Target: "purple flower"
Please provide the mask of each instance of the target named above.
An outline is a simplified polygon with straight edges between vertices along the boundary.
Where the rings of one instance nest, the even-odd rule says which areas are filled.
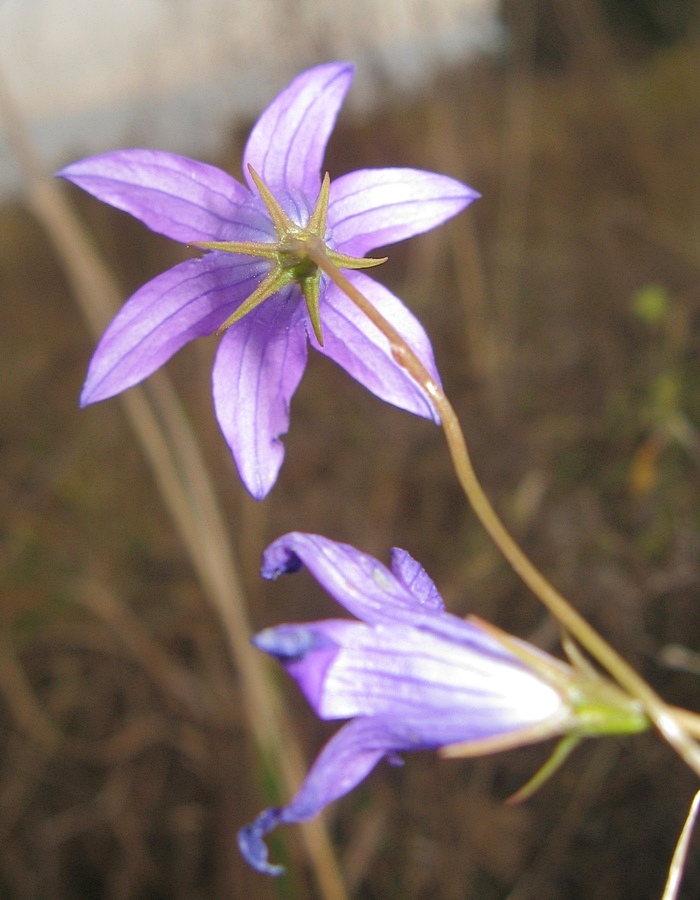
[[[437,589],[423,568],[403,550],[391,551],[391,572],[371,556],[314,534],[291,533],[275,541],[264,554],[262,573],[269,578],[307,566],[320,583],[358,620],[333,620],[268,628],[253,639],[257,647],[277,657],[299,685],[317,714],[324,719],[351,719],[324,747],[295,797],[283,808],[266,810],[239,833],[239,846],[246,860],[262,873],[279,874],[283,868],[268,864],[264,835],[277,826],[313,818],[325,805],[351,791],[383,757],[393,758],[398,751],[431,749],[472,741],[484,753],[565,732],[572,724],[572,708],[566,696],[571,667],[514,638],[501,641],[475,621],[466,621],[446,612]]]
[[[327,141],[354,73],[350,64],[330,63],[302,73],[272,102],[252,130],[243,156],[246,184],[211,166],[176,155],[152,150],[124,150],[87,159],[65,167],[59,174],[100,199],[134,215],[153,230],[181,242],[201,245],[210,251],[202,258],[185,261],[147,283],[131,297],[112,322],[94,353],[80,400],[82,405],[111,397],[145,379],[191,339],[223,330],[213,370],[213,394],[217,418],[248,490],[259,500],[268,493],[276,479],[285,453],[280,437],[288,431],[291,399],[306,367],[308,341],[381,399],[437,422],[437,411],[423,391],[393,359],[386,339],[302,252],[305,240],[321,240],[331,261],[342,268],[366,268],[379,262],[363,258],[367,252],[429,230],[458,213],[479,195],[449,177],[412,169],[359,170],[322,184],[321,167]],[[394,295],[362,272],[352,271],[348,276],[405,338],[437,379],[431,345],[421,325]]]

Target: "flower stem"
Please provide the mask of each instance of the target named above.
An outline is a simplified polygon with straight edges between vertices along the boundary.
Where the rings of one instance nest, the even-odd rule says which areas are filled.
[[[438,410],[457,478],[478,519],[514,570],[557,620],[617,681],[620,685],[641,703],[649,717],[666,740],[673,747],[696,774],[700,775],[700,746],[687,734],[687,729],[698,735],[697,721],[692,729],[686,714],[682,716],[666,704],[637,672],[595,630],[551,584],[534,565],[511,536],[496,512],[476,476],[461,426],[452,406],[439,385],[400,334],[339,269],[330,262],[320,241],[306,244],[309,256],[387,338],[394,358],[426,392]]]
[[[700,714],[686,709],[675,707],[671,707],[671,711],[686,733],[700,739]]]

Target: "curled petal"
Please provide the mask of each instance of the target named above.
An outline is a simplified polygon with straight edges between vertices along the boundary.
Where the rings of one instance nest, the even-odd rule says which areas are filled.
[[[357,170],[340,177],[332,182],[328,214],[328,223],[334,244],[339,251],[354,256],[362,256],[375,248],[389,245],[429,230],[443,223],[458,213],[479,196],[477,192],[450,177],[425,171],[406,168]]]
[[[383,757],[394,759],[397,751],[418,749],[436,746],[432,741],[426,744],[415,739],[416,722],[371,717],[354,719],[343,727],[325,746],[309,772],[299,791],[290,803],[284,807],[265,810],[255,821],[241,830],[238,836],[239,848],[247,862],[263,874],[278,875],[284,871],[281,866],[270,864],[264,837],[279,825],[297,823],[314,817],[328,804],[350,792],[366,777]]]
[[[263,838],[281,823],[281,808],[271,808],[265,810],[250,824],[240,829],[237,838],[239,850],[245,861],[263,875],[278,876],[285,872],[284,866],[268,863],[269,853]]]
[[[423,568],[404,551],[393,549],[391,572],[372,557],[317,535],[295,532],[276,540],[264,553],[262,573],[269,578],[307,566],[324,588],[361,621],[338,619],[283,625],[265,630],[253,640],[258,648],[277,657],[296,681],[321,719],[352,719],[325,746],[295,797],[285,807],[267,810],[239,833],[239,844],[244,857],[261,872],[278,875],[281,867],[270,864],[264,838],[276,825],[299,822],[316,815],[327,804],[353,789],[384,756],[393,762],[402,751],[437,749],[454,756],[496,752],[570,731],[577,721],[571,712],[582,706],[590,678],[574,687],[575,670],[478,620],[464,620],[445,612],[436,587]],[[591,710],[599,711],[598,695],[591,694]]]
[[[294,625],[282,625],[264,630],[255,636],[252,641],[257,648],[277,658],[285,667],[291,676],[295,678],[312,707],[318,712],[321,704],[327,670],[338,651],[344,635],[344,628],[360,624],[341,620],[327,620],[321,623]]]
[[[422,605],[401,582],[384,566],[371,556],[361,552],[349,545],[332,541],[322,536],[292,531],[269,545],[263,556],[262,573],[264,578],[275,578],[281,574],[299,569],[304,564],[316,579],[341,605],[358,618],[371,624],[401,620],[412,621],[416,611],[420,611]]]
[[[251,824],[240,830],[238,837],[239,847],[245,859],[262,874],[280,875],[284,868],[268,863],[268,852],[264,840],[265,835],[281,824],[290,824],[313,818],[329,803],[345,795],[360,783],[384,756],[392,752],[394,745],[393,737],[382,722],[376,719],[356,719],[343,727],[325,746],[310,770],[299,791],[290,803],[283,808],[266,810]]]
[[[261,573],[266,578],[275,580],[279,575],[298,571],[303,565],[330,595],[348,611],[367,624],[391,626],[401,623],[409,625],[433,636],[497,661],[520,665],[508,649],[476,623],[445,613],[440,596],[433,593],[434,585],[427,575],[417,577],[414,567],[419,565],[404,551],[393,551],[400,564],[399,577],[373,557],[349,545],[333,541],[320,535],[292,531],[274,541],[263,554]],[[407,586],[411,576],[415,578],[414,587]]]
[[[93,355],[81,396],[81,406],[113,396],[141,381],[162,365],[178,350],[193,338],[211,334],[255,287],[257,280],[269,265],[264,261],[252,261],[242,257],[216,253],[201,259],[192,259],[177,265],[144,285],[125,304],[107,329]]]
[[[275,482],[284,458],[284,445],[280,439],[289,429],[291,399],[303,375],[307,358],[306,333],[300,322],[301,312],[301,298],[296,287],[290,286],[263,303],[224,333],[215,360],[213,374],[213,394],[217,419],[237,464],[242,480],[253,497],[259,500],[265,497]]]
[[[325,635],[311,625],[282,625],[263,630],[251,639],[253,644],[259,649],[275,657],[285,665],[292,665],[307,658],[310,654],[330,647],[334,649],[336,645],[329,641]]]
[[[334,283],[327,286],[323,309],[324,344],[321,348],[311,336],[310,341],[319,351],[333,360],[377,397],[407,411],[439,423],[439,414],[423,389],[394,359],[387,339],[379,330]],[[399,332],[438,384],[440,380],[429,339],[420,323],[397,297],[380,284],[362,273],[354,271],[345,274]]]
[[[250,134],[244,154],[243,170],[252,190],[254,186],[248,172],[248,165],[252,165],[265,183],[276,193],[281,189],[293,196],[303,195],[311,203],[318,195],[321,184],[320,173],[326,146],[340,107],[352,81],[353,65],[345,63],[329,63],[312,68],[295,78],[287,88],[281,92],[260,117]]]
[[[218,168],[178,155],[155,150],[129,149],[87,158],[65,167],[58,174],[97,198],[136,217],[154,231],[184,243],[209,240],[267,241],[275,233],[260,204],[242,184]]]

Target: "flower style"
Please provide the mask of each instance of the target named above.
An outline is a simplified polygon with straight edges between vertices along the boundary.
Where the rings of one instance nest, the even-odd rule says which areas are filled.
[[[321,719],[350,719],[322,750],[295,797],[283,808],[267,809],[239,832],[239,847],[250,864],[263,873],[280,874],[284,869],[268,863],[264,836],[279,824],[289,824],[315,817],[325,805],[354,789],[384,756],[394,760],[399,751],[444,748],[449,755],[474,755],[503,749],[576,730],[580,734],[640,730],[648,725],[641,712],[609,683],[588,672],[582,675],[570,666],[477,620],[464,620],[446,612],[437,588],[421,566],[401,549],[391,551],[391,570],[350,546],[312,534],[290,533],[274,542],[264,554],[262,574],[269,579],[306,565],[317,580],[359,621],[335,620],[272,627],[254,637],[255,646],[281,660]]]
[[[438,421],[437,413],[426,394],[394,360],[387,340],[309,258],[306,246],[315,241],[334,265],[354,270],[382,262],[364,258],[369,251],[429,230],[455,215],[478,196],[472,189],[446,176],[405,168],[357,170],[330,182],[320,176],[324,152],[338,112],[353,77],[352,65],[332,62],[302,73],[271,103],[252,130],[243,157],[246,186],[217,168],[170,153],[142,149],[124,150],[89,158],[66,167],[58,174],[98,198],[137,217],[156,233],[209,250],[202,258],[186,260],[146,284],[131,297],[107,329],[93,356],[81,397],[81,406],[110,397],[144,380],[192,338],[223,332],[213,368],[213,393],[216,415],[247,489],[261,500],[275,483],[285,453],[280,437],[288,431],[291,400],[306,366],[308,341],[381,399],[413,413]],[[415,317],[384,287],[357,270],[348,277],[402,335],[434,377],[438,378],[429,339]]]

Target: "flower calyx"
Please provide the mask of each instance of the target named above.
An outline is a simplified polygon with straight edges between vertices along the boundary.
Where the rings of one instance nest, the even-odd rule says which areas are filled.
[[[192,242],[197,247],[269,259],[275,265],[252,294],[235,310],[217,330],[217,334],[221,334],[268,298],[293,281],[298,283],[304,297],[309,317],[318,343],[323,347],[323,339],[319,309],[321,271],[311,255],[322,253],[330,263],[338,268],[361,269],[373,267],[385,262],[387,258],[374,258],[354,257],[336,252],[325,243],[330,184],[329,174],[325,174],[317,200],[306,226],[300,226],[293,222],[256,171],[249,164],[248,169],[264,203],[277,235],[276,242],[238,242],[234,241]]]

